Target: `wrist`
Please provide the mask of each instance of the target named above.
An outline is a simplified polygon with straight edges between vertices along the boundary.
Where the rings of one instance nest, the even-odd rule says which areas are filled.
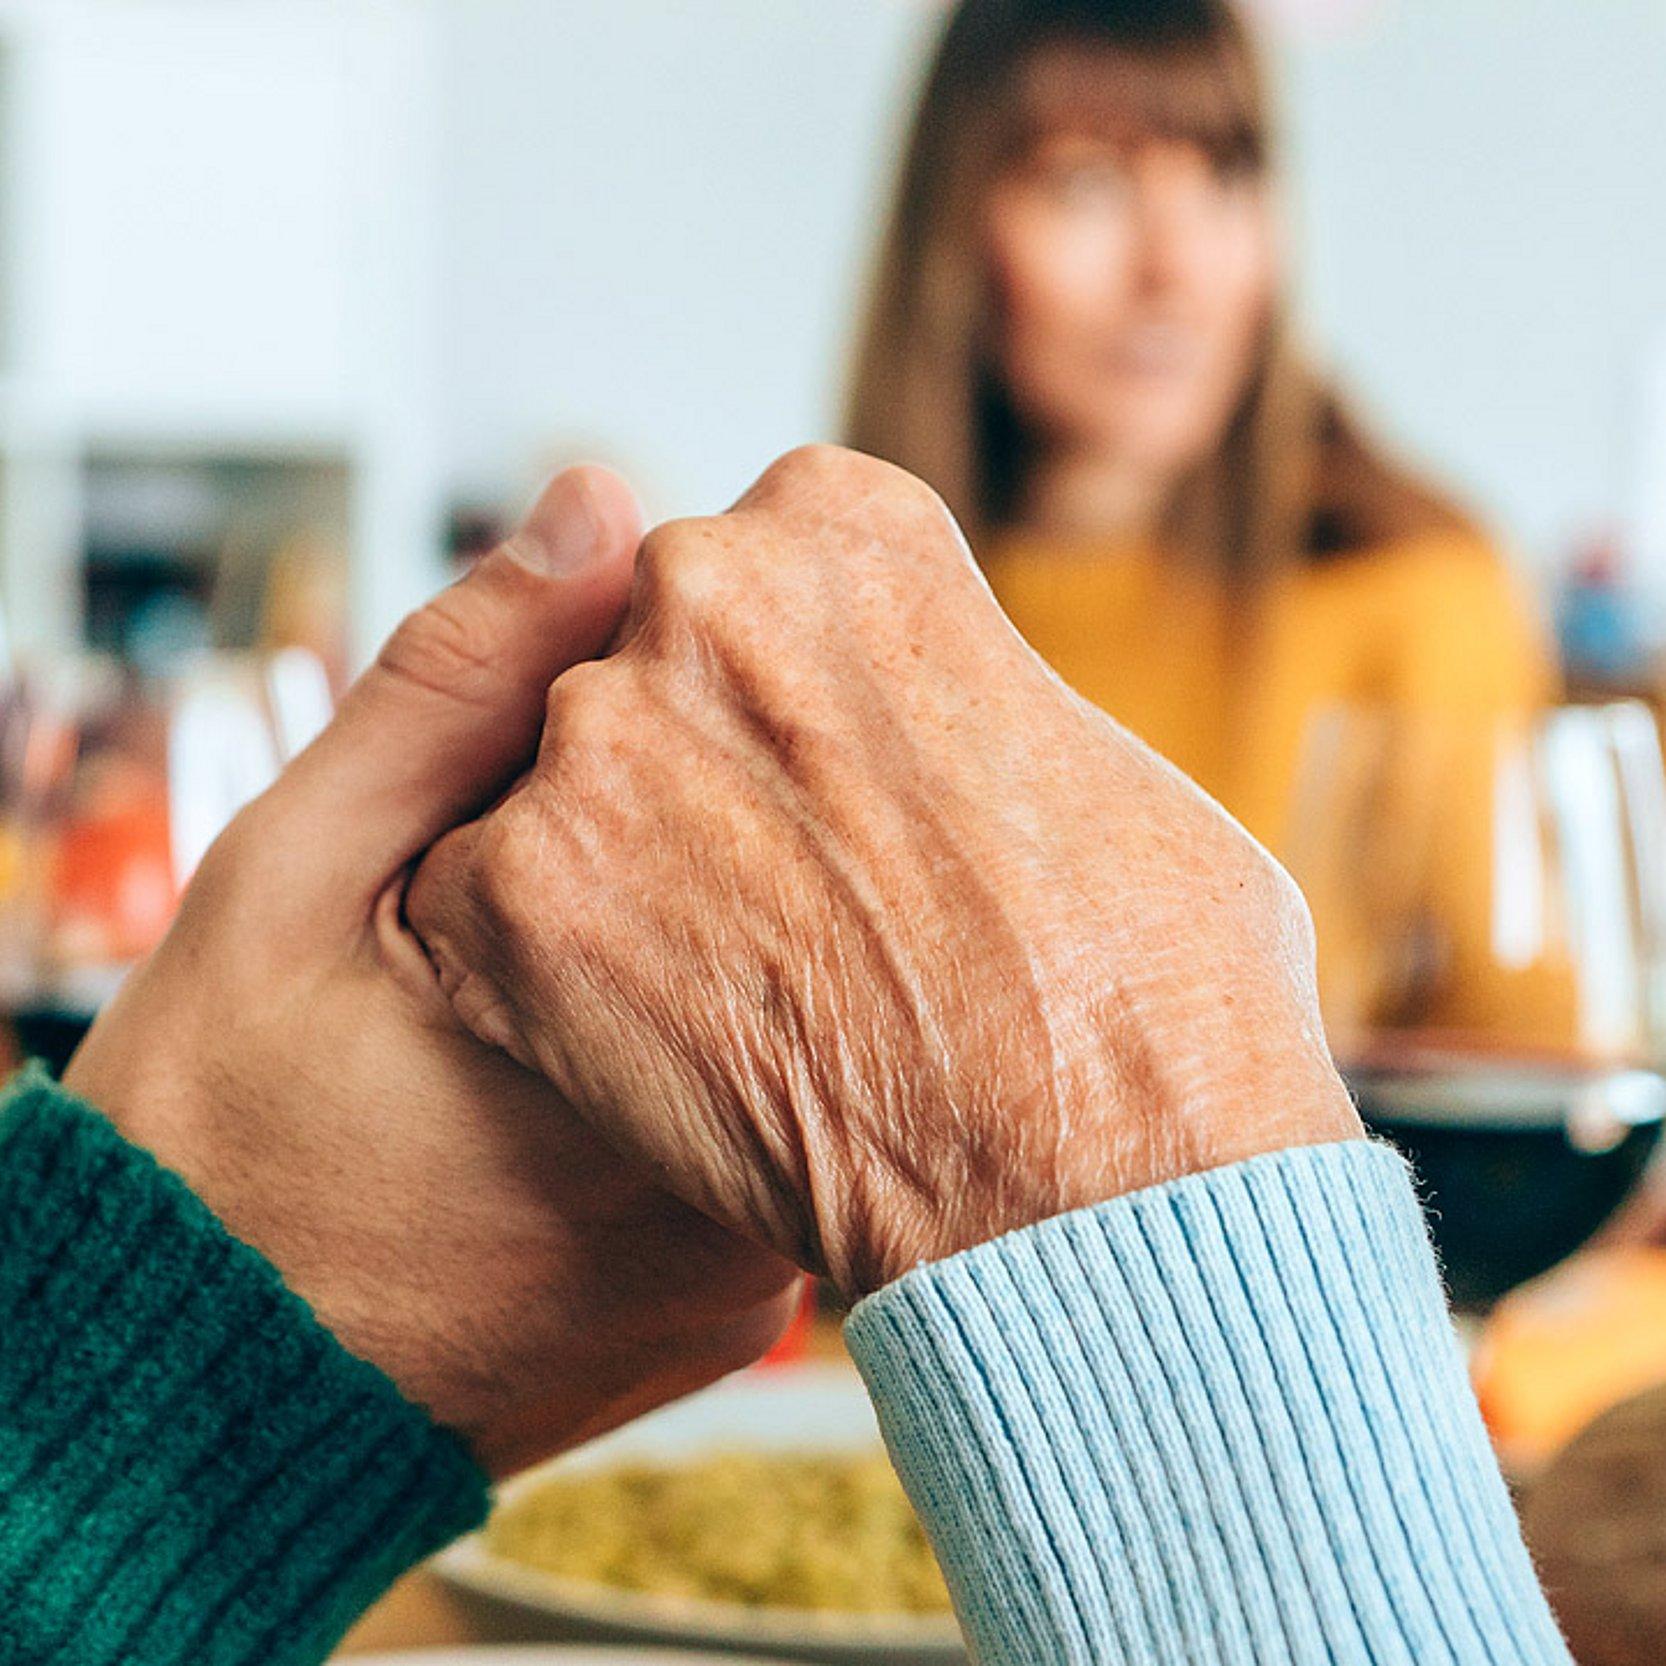
[[[341,1346],[388,1377],[407,1400],[427,1408],[439,1422],[458,1428],[448,1392],[427,1371],[433,1351],[412,1341],[413,1326],[402,1318],[405,1305],[384,1280],[371,1301],[355,1284],[362,1256],[342,1230],[350,1225],[318,1209],[319,1189],[300,1182],[307,1160],[293,1143],[280,1153],[266,1139],[260,1097],[221,1084],[221,1097],[244,1108],[230,1117],[198,1079],[191,1062],[208,1051],[187,1045],[171,1051],[158,1039],[137,1051],[128,1044],[135,1031],[111,1006],[61,1075],[63,1089],[97,1110],[125,1141],[145,1152],[186,1186],[229,1234],[261,1256]]]
[[[1013,1117],[1003,1130],[1002,1153],[957,1154],[933,1186],[895,1175],[878,1196],[890,1202],[861,1211],[868,1223],[833,1278],[854,1300],[869,1295],[913,1270],[1062,1215],[1272,1153],[1363,1138],[1364,1130],[1345,1085],[1321,1046],[1303,1045],[1246,1049],[1230,1070],[1192,1073],[1171,1064],[1167,1086],[1153,1080],[1137,1095],[1107,1080],[1095,1093],[1050,1106],[1046,1119]]]

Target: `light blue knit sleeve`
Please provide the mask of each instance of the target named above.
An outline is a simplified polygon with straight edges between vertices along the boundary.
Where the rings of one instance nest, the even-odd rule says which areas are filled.
[[[898,1469],[936,1545],[975,1659],[987,1666],[1338,1662],[1516,1666],[1569,1660],[1531,1564],[1471,1393],[1408,1172],[1393,1151],[1359,1140],[1263,1157],[1062,1217],[913,1272],[859,1304],[846,1328]]]

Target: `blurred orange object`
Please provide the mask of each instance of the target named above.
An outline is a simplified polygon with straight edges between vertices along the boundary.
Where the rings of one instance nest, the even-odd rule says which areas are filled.
[[[801,1282],[799,1302],[793,1318],[774,1345],[757,1363],[761,1368],[799,1363],[806,1357],[808,1340],[818,1306],[818,1286],[815,1279],[806,1276]]]
[[[1587,1252],[1506,1298],[1489,1319],[1471,1363],[1482,1410],[1507,1469],[1518,1475],[1530,1475],[1604,1411],[1639,1392],[1666,1381],[1666,1248],[1620,1247]]]
[[[28,867],[28,844],[23,830],[13,823],[0,820],[0,902],[9,899],[25,886]]]
[[[51,872],[51,955],[61,963],[124,963],[147,954],[165,933],[177,904],[179,889],[174,875],[166,785],[159,773],[132,760],[105,756],[90,770],[75,806],[57,834]]]

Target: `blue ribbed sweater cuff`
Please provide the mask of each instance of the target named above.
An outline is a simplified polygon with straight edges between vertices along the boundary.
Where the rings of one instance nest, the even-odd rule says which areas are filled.
[[[1391,1150],[1359,1140],[1270,1155],[1070,1214],[911,1273],[858,1305],[846,1329],[899,1471],[936,1544],[975,1659],[987,1665],[1241,1662],[1562,1663],[1569,1659],[1536,1579],[1470,1389],[1407,1168]]]

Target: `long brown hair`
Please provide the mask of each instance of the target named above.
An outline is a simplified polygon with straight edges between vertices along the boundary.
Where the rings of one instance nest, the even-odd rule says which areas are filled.
[[[856,361],[846,423],[849,443],[906,467],[937,488],[964,524],[975,550],[1012,515],[1028,464],[1026,437],[994,373],[990,350],[993,307],[981,229],[988,186],[1044,134],[1072,121],[1130,140],[1161,137],[1197,143],[1218,160],[1260,171],[1271,167],[1274,145],[1266,78],[1254,42],[1229,0],[961,0],[946,28],[914,120]],[[1218,447],[1174,492],[1163,529],[1165,546],[1235,581],[1253,584],[1285,565],[1421,532],[1472,530],[1466,516],[1371,444],[1337,392],[1312,370],[1293,342],[1288,320],[1275,308],[1250,380]]]

